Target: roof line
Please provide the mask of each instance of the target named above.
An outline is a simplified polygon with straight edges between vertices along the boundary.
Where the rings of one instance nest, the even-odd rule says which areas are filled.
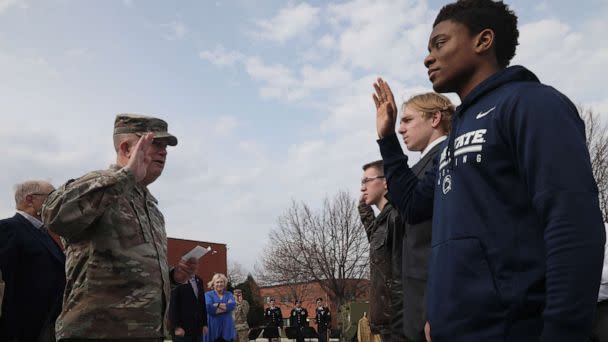
[[[221,243],[205,241],[196,240],[179,238],[171,237],[167,236],[169,237],[166,238],[175,240],[188,241],[193,242],[210,244],[217,245],[221,245],[226,246],[226,244],[225,243]]]

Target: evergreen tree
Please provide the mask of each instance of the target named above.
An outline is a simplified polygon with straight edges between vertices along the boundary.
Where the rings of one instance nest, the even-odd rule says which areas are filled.
[[[258,286],[251,274],[249,274],[244,282],[239,284],[235,286],[235,289],[240,289],[243,293],[243,298],[249,302],[250,307],[247,319],[249,324],[250,328],[258,327],[264,325],[264,311],[263,300],[260,295],[260,291]]]

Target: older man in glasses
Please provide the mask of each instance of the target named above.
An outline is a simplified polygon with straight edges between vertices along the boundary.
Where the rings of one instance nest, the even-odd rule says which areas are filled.
[[[171,286],[186,283],[192,278],[198,266],[198,260],[181,261],[170,271],[167,259],[167,240],[163,216],[157,205],[157,201],[147,188],[162,174],[167,159],[167,146],[177,146],[177,138],[167,132],[168,124],[159,118],[131,114],[118,114],[114,126],[114,144],[117,156],[116,163],[108,169],[91,172],[75,180],[70,180],[47,198],[41,215],[51,229],[61,235],[66,243],[67,265],[67,285],[63,310],[57,321],[57,336],[60,340],[73,341],[102,340],[141,342],[158,342],[164,340]]]
[[[55,321],[61,309],[62,295],[65,284],[65,257],[60,247],[49,235],[48,231],[41,221],[41,209],[43,203],[54,187],[46,181],[26,181],[15,186],[16,215],[0,221],[0,269],[5,285],[5,290],[0,321],[0,341],[53,341]]]

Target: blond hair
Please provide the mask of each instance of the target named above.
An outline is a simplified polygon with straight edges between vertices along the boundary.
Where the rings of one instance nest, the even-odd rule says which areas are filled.
[[[220,273],[215,273],[211,280],[207,284],[208,288],[212,289],[214,288],[213,286],[216,281],[221,279],[222,281],[223,279],[227,286],[228,281],[227,277],[224,274]]]
[[[440,126],[446,134],[450,132],[451,126],[452,116],[455,110],[455,107],[447,97],[441,94],[430,92],[412,96],[402,104],[402,110],[409,106],[411,108],[422,113],[423,117],[428,118],[438,112],[441,114]]]

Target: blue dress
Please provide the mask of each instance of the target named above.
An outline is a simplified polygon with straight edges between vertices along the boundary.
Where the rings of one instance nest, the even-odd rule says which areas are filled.
[[[233,320],[232,313],[236,306],[236,302],[231,292],[225,290],[221,299],[219,297],[215,290],[212,290],[205,293],[206,306],[208,318],[208,334],[204,335],[202,342],[214,342],[218,339],[221,338],[226,341],[232,341],[236,339],[236,332],[235,325]],[[226,312],[216,314],[217,309],[215,305],[217,303],[226,303]]]

